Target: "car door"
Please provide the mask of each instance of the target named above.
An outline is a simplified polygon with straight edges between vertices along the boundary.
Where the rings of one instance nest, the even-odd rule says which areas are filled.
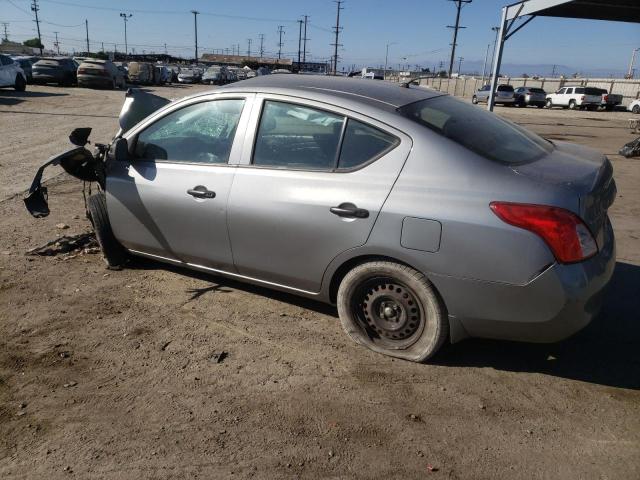
[[[478,91],[477,96],[478,101],[488,101],[488,99],[490,88],[489,86],[485,85]]]
[[[11,65],[12,61],[9,57],[4,55],[0,55],[0,86],[9,86],[14,84],[14,78],[11,78],[13,69]]]
[[[112,161],[107,178],[107,204],[109,216],[115,236],[127,248],[136,252],[193,265],[222,270],[233,270],[233,264],[227,230],[227,202],[236,167],[229,162],[240,155],[240,144],[234,140],[243,137],[251,104],[251,97],[238,94],[229,96],[219,95],[214,97],[190,99],[135,128],[128,136],[131,160],[127,162]]]
[[[255,106],[245,144],[245,154],[235,177],[229,201],[229,233],[233,250],[234,263],[239,274],[271,283],[310,292],[319,291],[325,269],[334,257],[345,251],[365,243],[381,208],[410,151],[411,141],[407,136],[372,119],[321,103],[279,96],[258,96],[261,107]]]

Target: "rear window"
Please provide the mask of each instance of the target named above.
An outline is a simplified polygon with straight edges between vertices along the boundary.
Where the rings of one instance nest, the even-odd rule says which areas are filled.
[[[37,62],[38,65],[48,65],[57,66],[63,63],[63,59],[44,59]]]
[[[537,135],[495,115],[448,96],[442,96],[406,105],[398,109],[400,113],[445,137],[482,156],[491,160],[507,164],[517,164],[526,163],[537,159],[551,152],[553,147],[550,143]]]
[[[497,87],[497,91],[504,92],[513,92],[514,90],[513,86],[509,85],[500,85]]]
[[[539,93],[544,94],[546,93],[543,89],[539,88],[529,88],[530,92],[535,93]]]
[[[601,95],[607,91],[605,90],[600,89],[596,88],[584,88],[583,90],[586,95]]]

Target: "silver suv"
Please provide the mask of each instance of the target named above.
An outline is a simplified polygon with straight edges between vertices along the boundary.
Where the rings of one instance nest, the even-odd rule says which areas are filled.
[[[599,152],[562,142],[551,143],[495,115],[435,91],[356,79],[290,75],[269,75],[197,94],[174,102],[134,90],[128,93],[120,118],[120,129],[111,146],[99,145],[95,156],[85,148],[89,131],[74,131],[70,138],[78,146],[50,160],[76,177],[97,182],[102,192],[89,197],[88,213],[109,266],[123,266],[132,254],[286,291],[336,305],[343,327],[351,338],[375,351],[413,361],[427,360],[448,340],[454,342],[469,336],[552,342],[583,328],[596,314],[615,262],[613,232],[606,213],[616,194],[610,162]],[[25,200],[28,208],[36,217],[49,214],[44,189],[40,184],[41,168]]]
[[[510,85],[498,85],[495,97],[495,104],[510,105],[514,104],[515,100],[514,95],[514,88]],[[486,103],[488,102],[491,89],[491,85],[484,85],[472,96],[472,103],[476,104],[482,102]]]

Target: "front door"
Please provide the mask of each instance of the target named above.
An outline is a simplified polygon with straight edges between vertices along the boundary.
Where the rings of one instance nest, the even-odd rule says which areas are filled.
[[[371,119],[349,118],[337,108],[311,102],[302,104],[287,98],[270,97],[264,100],[254,139],[247,136],[246,144],[254,145],[252,152],[249,148],[236,174],[229,201],[229,230],[236,269],[241,275],[310,292],[319,291],[325,270],[333,258],[345,251],[365,243],[381,208],[406,159],[411,147],[409,139]]]
[[[227,201],[236,167],[228,163],[241,152],[233,144],[239,125],[247,125],[240,120],[247,114],[247,98],[228,98],[217,100],[199,101],[172,111],[149,125],[130,139],[130,153],[133,157],[130,162],[114,162],[107,178],[107,203],[109,216],[115,235],[124,246],[134,251],[161,257],[184,263],[225,270],[232,269],[233,264],[227,230]]]

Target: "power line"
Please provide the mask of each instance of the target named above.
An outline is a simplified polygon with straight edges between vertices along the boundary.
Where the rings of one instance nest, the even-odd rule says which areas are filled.
[[[451,77],[455,55],[455,51],[457,44],[457,40],[458,30],[462,28],[466,28],[459,25],[461,9],[463,8],[464,4],[470,4],[473,0],[448,0],[454,2],[456,6],[457,11],[456,16],[455,26],[447,26],[447,28],[453,28],[454,32],[453,39],[448,76]]]
[[[336,20],[336,25],[334,29],[335,35],[335,41],[332,45],[334,46],[333,67],[333,74],[335,75],[337,74],[338,52],[338,47],[343,45],[339,43],[339,34],[342,29],[340,26],[340,11],[344,9],[342,6],[343,0],[334,0],[337,5]]]

